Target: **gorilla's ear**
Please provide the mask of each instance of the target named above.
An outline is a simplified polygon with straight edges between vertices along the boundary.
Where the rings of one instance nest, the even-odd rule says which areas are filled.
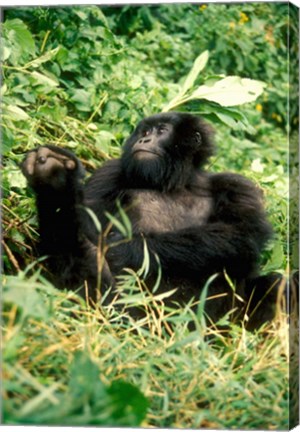
[[[201,133],[198,131],[196,131],[194,135],[195,142],[199,143],[200,145],[202,141]]]
[[[190,141],[191,150],[194,155],[194,166],[200,166],[204,164],[210,156],[214,155],[214,139],[215,131],[211,125],[207,123],[201,118],[194,116],[193,119],[193,124],[191,128]]]

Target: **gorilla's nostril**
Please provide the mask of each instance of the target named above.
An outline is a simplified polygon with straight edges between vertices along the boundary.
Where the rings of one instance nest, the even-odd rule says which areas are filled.
[[[45,156],[40,156],[37,158],[37,162],[40,164],[45,164],[47,159]]]

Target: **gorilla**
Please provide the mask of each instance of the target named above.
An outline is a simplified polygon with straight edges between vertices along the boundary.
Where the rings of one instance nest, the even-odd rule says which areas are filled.
[[[47,256],[47,267],[54,276],[56,287],[78,290],[84,296],[88,290],[89,297],[95,301],[116,288],[116,277],[128,269],[138,271],[143,264],[146,250],[148,259],[147,287],[154,287],[159,271],[161,276],[157,293],[178,289],[165,300],[167,304],[175,306],[184,305],[192,299],[198,300],[203,288],[211,276],[215,275],[209,284],[205,310],[210,319],[217,320],[233,309],[235,319],[241,319],[247,311],[250,327],[255,327],[272,318],[280,279],[277,275],[259,276],[259,256],[272,236],[272,229],[266,217],[261,190],[245,177],[232,173],[214,173],[205,171],[203,167],[214,151],[213,128],[199,117],[186,113],[172,112],[154,115],[142,120],[125,143],[121,157],[107,162],[84,183],[85,172],[81,163],[70,151],[51,145],[45,145],[28,152],[22,164],[22,171],[35,194],[39,221],[40,243],[40,253]]]

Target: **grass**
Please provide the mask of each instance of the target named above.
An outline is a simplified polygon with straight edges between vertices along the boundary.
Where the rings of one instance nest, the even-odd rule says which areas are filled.
[[[9,424],[36,424],[99,425],[188,428],[284,430],[289,428],[289,379],[288,375],[289,345],[289,331],[286,318],[279,308],[275,321],[253,334],[233,324],[224,332],[212,325],[206,326],[201,307],[199,316],[195,315],[188,304],[184,309],[176,311],[165,308],[160,301],[149,294],[135,294],[135,303],[146,306],[146,316],[138,321],[128,317],[125,295],[122,308],[117,311],[113,306],[93,308],[73,293],[58,291],[36,273],[31,278],[19,272],[19,276],[8,276],[4,282],[3,356],[4,364],[3,407],[4,423]],[[187,325],[193,319],[195,326],[195,331],[189,331]],[[117,417],[116,412],[125,414]],[[99,400],[105,401],[99,407]]]

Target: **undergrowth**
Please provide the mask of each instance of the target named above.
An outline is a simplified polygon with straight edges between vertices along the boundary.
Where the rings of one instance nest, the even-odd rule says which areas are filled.
[[[167,309],[158,297],[138,290],[133,303],[125,294],[122,301],[108,306],[90,305],[73,293],[58,291],[36,273],[29,278],[24,275],[6,277],[4,283],[4,317],[5,329],[3,335],[4,384],[4,423],[9,424],[95,425],[126,426],[231,429],[287,429],[289,417],[289,377],[288,372],[289,344],[287,319],[279,309],[274,322],[255,333],[248,332],[241,326],[230,324],[225,317],[218,325],[207,325],[202,307],[193,313],[190,305],[178,310]],[[145,315],[139,319],[130,318],[127,307],[134,306],[144,307]],[[137,275],[130,275],[137,280]]]
[[[207,80],[219,80],[221,74],[241,76],[266,83],[263,94],[256,100],[241,107],[228,107],[203,100],[190,102],[186,109],[204,116],[216,126],[217,154],[210,160],[208,169],[215,172],[230,171],[242,173],[263,189],[268,215],[274,229],[274,238],[262,255],[261,268],[262,274],[274,270],[284,274],[289,267],[296,269],[299,261],[297,236],[298,222],[297,146],[298,114],[296,105],[291,106],[287,120],[287,96],[297,99],[297,91],[289,81],[297,71],[298,34],[296,20],[288,20],[288,8],[296,16],[296,10],[284,3],[255,3],[191,5],[190,4],[112,8],[91,6],[40,8],[7,8],[4,12],[2,39],[3,84],[1,88],[3,156],[2,244],[4,256],[2,338],[3,384],[3,421],[7,424],[98,425],[188,428],[285,430],[296,421],[298,387],[297,322],[293,314],[289,321],[280,308],[274,321],[253,333],[231,323],[224,317],[218,327],[206,320],[201,303],[196,314],[189,305],[173,311],[164,306],[160,298],[139,290],[141,281],[132,273],[123,284],[124,295],[111,306],[91,305],[71,292],[57,290],[45,278],[43,260],[36,263],[37,221],[34,197],[20,171],[20,164],[26,152],[37,146],[52,143],[73,150],[83,163],[89,175],[106,160],[120,156],[122,144],[141,118],[159,111],[178,99],[187,83],[195,90]],[[191,72],[201,53],[207,56],[209,51],[209,60],[197,76]],[[128,308],[141,305],[147,313],[139,319],[130,318]],[[287,76],[287,34],[291,35],[291,77]],[[291,129],[288,143],[287,125]]]

